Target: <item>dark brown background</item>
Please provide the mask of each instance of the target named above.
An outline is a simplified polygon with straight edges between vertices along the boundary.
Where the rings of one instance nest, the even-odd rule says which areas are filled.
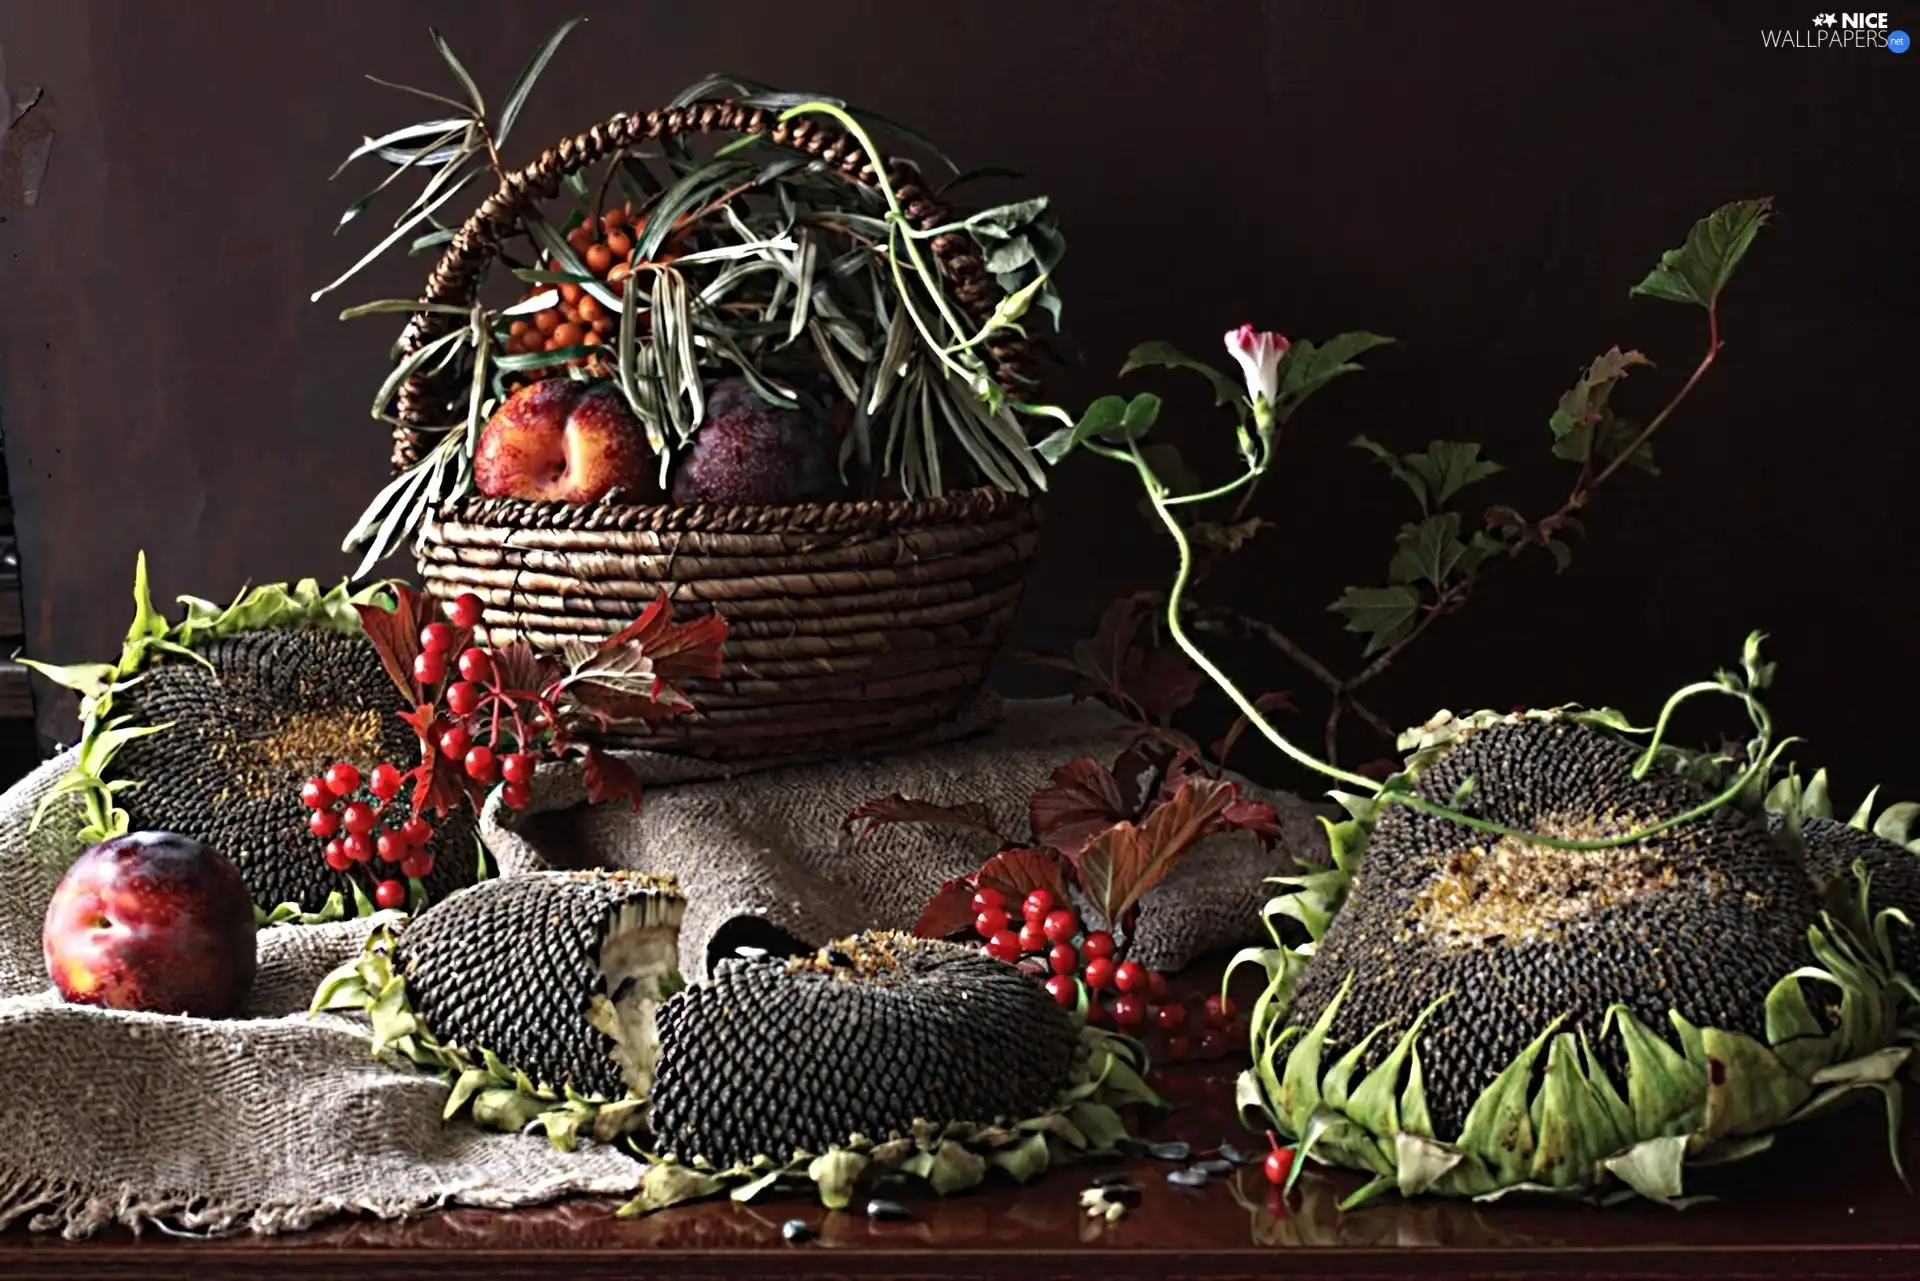
[[[934,132],[963,166],[1008,165],[1056,196],[1072,248],[1060,278],[1084,363],[1055,389],[1067,405],[1107,390],[1129,344],[1158,336],[1212,356],[1222,330],[1244,319],[1311,338],[1363,326],[1402,340],[1303,414],[1260,510],[1279,523],[1215,588],[1349,666],[1354,651],[1323,607],[1345,584],[1378,582],[1406,496],[1344,444],[1361,430],[1409,450],[1434,437],[1477,439],[1511,469],[1485,495],[1544,511],[1568,479],[1547,454],[1546,417],[1583,362],[1616,340],[1660,361],[1622,397],[1642,412],[1698,358],[1699,313],[1625,294],[1696,217],[1727,200],[1771,193],[1781,210],[1726,299],[1723,362],[1659,443],[1666,476],[1608,492],[1570,575],[1516,566],[1381,682],[1375,702],[1399,723],[1452,707],[1579,700],[1648,711],[1666,690],[1733,658],[1748,628],[1768,627],[1784,671],[1776,709],[1842,775],[1843,800],[1873,781],[1920,791],[1906,739],[1917,642],[1910,599],[1920,543],[1913,518],[1916,177],[1910,147],[1920,60],[1885,53],[1763,50],[1760,26],[1807,26],[1804,5],[1162,2],[619,4],[0,0],[0,28],[14,84],[43,84],[56,139],[40,203],[0,223],[0,412],[19,515],[31,655],[62,662],[110,655],[125,625],[134,551],[147,549],[158,593],[224,597],[251,581],[345,572],[337,541],[383,477],[387,443],[365,412],[393,326],[334,321],[339,303],[414,292],[425,264],[391,263],[322,306],[306,299],[371,241],[329,230],[362,181],[326,176],[358,136],[421,117],[415,102],[362,81],[361,72],[445,88],[424,27],[437,22],[496,97],[546,30],[569,12],[589,12],[517,132],[523,152],[618,109],[646,109],[710,69],[832,93]],[[1058,474],[1052,527],[1021,641],[1064,644],[1117,592],[1165,581],[1169,550],[1133,510],[1127,477],[1082,458]],[[1251,688],[1303,684],[1261,652],[1225,651]],[[1188,440],[1221,428],[1177,379],[1173,429]],[[71,738],[70,705],[42,699],[42,732]],[[1920,8],[1893,21],[1920,31]]]

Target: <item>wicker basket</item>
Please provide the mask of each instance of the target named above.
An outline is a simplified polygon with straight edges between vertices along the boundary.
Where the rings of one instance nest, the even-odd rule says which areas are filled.
[[[719,679],[687,684],[699,711],[658,725],[615,724],[602,737],[608,745],[681,751],[723,759],[869,750],[923,732],[954,718],[976,696],[1009,630],[1038,541],[1040,513],[1030,500],[989,487],[912,501],[856,501],[787,506],[587,506],[472,497],[446,506],[424,525],[415,548],[424,582],[438,596],[473,590],[487,604],[490,643],[525,639],[539,649],[610,635],[665,589],[683,616],[718,609],[731,629]],[[562,142],[507,179],[459,230],[430,276],[423,302],[469,305],[491,259],[531,202],[555,198],[564,177],[622,149],[675,134],[748,133],[822,159],[849,182],[875,183],[876,174],[854,142],[838,129],[728,102],[706,102],[612,120]],[[441,433],[464,421],[466,391],[415,377],[399,389],[393,460],[397,470],[413,464]],[[982,323],[1002,296],[972,239],[950,234],[930,242],[951,295]],[[920,188],[914,168],[894,163],[888,177],[908,217],[923,229],[948,222],[947,212]],[[1003,333],[990,346],[995,372],[1010,389],[1034,362],[1022,337]],[[424,311],[413,316],[401,340],[405,354],[446,331],[448,316]]]

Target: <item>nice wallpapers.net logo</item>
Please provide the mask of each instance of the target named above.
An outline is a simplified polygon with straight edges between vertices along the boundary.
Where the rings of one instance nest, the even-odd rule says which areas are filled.
[[[1824,12],[1813,15],[1807,29],[1763,29],[1761,33],[1763,45],[1769,48],[1788,48],[1826,50],[1883,50],[1901,54],[1907,52],[1911,42],[1907,32],[1892,27],[1887,13],[1844,13]]]

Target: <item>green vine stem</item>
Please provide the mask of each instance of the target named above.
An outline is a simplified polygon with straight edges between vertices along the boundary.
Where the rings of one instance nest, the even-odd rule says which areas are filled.
[[[1399,774],[1385,784],[1314,757],[1282,735],[1218,665],[1188,635],[1182,617],[1183,598],[1193,572],[1194,556],[1186,531],[1174,517],[1167,488],[1135,445],[1123,450],[1088,441],[1087,446],[1098,455],[1133,466],[1154,510],[1174,541],[1178,554],[1178,568],[1164,608],[1168,633],[1187,656],[1230,699],[1252,728],[1295,763],[1369,795],[1496,837],[1514,837],[1534,846],[1574,851],[1591,851],[1626,847],[1711,814],[1745,794],[1776,760],[1771,716],[1753,691],[1767,683],[1759,655],[1762,634],[1749,635],[1743,656],[1745,680],[1726,672],[1718,680],[1693,683],[1668,698],[1633,773],[1640,779],[1653,767],[1672,716],[1682,703],[1700,694],[1721,693],[1741,700],[1757,733],[1749,765],[1720,794],[1682,813],[1617,836],[1592,840],[1575,840],[1507,827],[1428,800],[1412,790],[1407,774]],[[1272,409],[1259,399],[1253,406],[1264,436],[1270,433]],[[1258,473],[1250,469],[1241,481],[1250,481]]]

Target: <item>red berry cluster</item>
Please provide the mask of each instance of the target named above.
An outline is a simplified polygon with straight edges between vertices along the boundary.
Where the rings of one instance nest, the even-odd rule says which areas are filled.
[[[371,876],[375,859],[403,877],[418,879],[431,875],[434,859],[426,847],[432,836],[432,825],[403,802],[395,803],[406,781],[401,771],[390,763],[379,763],[364,777],[354,764],[342,762],[331,765],[322,776],[308,779],[302,788],[302,800],[311,810],[307,825],[314,836],[325,840],[324,857],[329,867],[344,873],[357,866],[367,867]],[[379,875],[374,884],[374,900],[381,908],[397,908],[406,905],[406,885],[391,875]]]
[[[1187,1003],[1170,999],[1166,978],[1134,961],[1117,958],[1114,936],[1106,930],[1084,931],[1075,911],[1058,903],[1052,891],[1035,888],[1020,905],[1022,921],[1016,928],[1001,891],[983,886],[973,897],[976,933],[986,940],[987,953],[1033,973],[1046,973],[1045,988],[1061,1006],[1075,1007],[1085,986],[1088,1020],[1097,1025],[1109,1022],[1129,1035],[1144,1038],[1158,1032],[1165,1055],[1175,1061],[1219,1058],[1248,1040],[1247,1024],[1235,1020],[1234,1002],[1215,993],[1204,998],[1197,1021]]]
[[[452,656],[458,634],[469,634],[483,620],[483,602],[473,593],[464,593],[444,606],[447,621],[433,620],[422,627],[411,675],[425,690],[444,685],[438,697],[445,714],[429,705],[433,720],[421,738],[474,783],[487,787],[500,783],[502,803],[515,810],[530,804],[537,741],[545,727],[531,728],[512,694],[501,687],[491,651],[469,646]],[[432,873],[433,857],[426,847],[433,833],[421,800],[402,796],[409,786],[430,782],[435,763],[427,759],[407,769],[381,761],[364,777],[353,763],[337,763],[302,786],[302,801],[310,808],[309,831],[326,842],[322,855],[333,870],[347,873],[356,866],[369,868],[377,905],[395,909],[406,903],[406,887],[399,879],[372,870],[376,858],[405,878],[421,879]],[[487,739],[476,744],[470,724]],[[490,723],[481,717],[491,707]]]

